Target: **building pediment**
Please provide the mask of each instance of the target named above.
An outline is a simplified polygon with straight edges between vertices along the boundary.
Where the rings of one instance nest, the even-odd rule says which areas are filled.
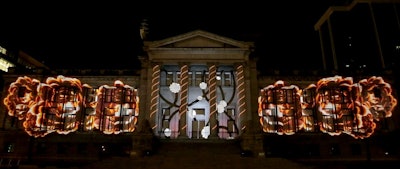
[[[152,48],[248,48],[251,44],[244,42],[225,37],[208,32],[201,30],[196,30],[190,32],[172,37],[157,41],[145,42],[145,46]]]
[[[180,60],[184,59],[201,60],[224,60],[228,59],[239,60],[247,60],[249,53],[252,49],[254,43],[240,41],[229,38],[201,30],[196,30],[187,33],[164,39],[156,41],[148,41],[144,42],[144,49],[147,53],[150,60]]]

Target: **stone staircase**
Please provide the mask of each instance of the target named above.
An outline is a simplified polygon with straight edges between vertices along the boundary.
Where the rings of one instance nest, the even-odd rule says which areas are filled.
[[[113,157],[107,158],[89,165],[78,167],[84,169],[133,169],[174,169],[178,168],[193,169],[246,169],[244,168],[253,169],[290,169],[294,168],[299,169],[303,169],[312,168],[312,167],[293,162],[289,160],[281,158],[249,157],[244,157],[241,153],[240,147],[238,143],[234,141],[202,141],[184,140],[182,141],[170,140],[161,141],[157,148],[157,151],[147,154],[142,157]]]

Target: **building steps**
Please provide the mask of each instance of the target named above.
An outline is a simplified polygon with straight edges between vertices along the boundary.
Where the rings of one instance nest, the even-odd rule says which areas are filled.
[[[178,168],[193,169],[236,169],[250,168],[253,169],[283,169],[288,168],[304,169],[311,168],[310,166],[306,166],[283,158],[248,157],[242,156],[239,144],[235,141],[194,141],[186,140],[174,141],[160,141],[157,147],[157,150],[153,152],[149,152],[142,157],[115,157],[105,158],[95,163],[80,167],[83,169],[90,169],[94,168],[99,169],[105,168],[110,169],[129,169],[133,168],[138,169],[174,169]]]

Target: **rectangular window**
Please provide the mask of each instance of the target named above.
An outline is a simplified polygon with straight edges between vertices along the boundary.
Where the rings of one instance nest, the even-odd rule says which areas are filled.
[[[46,120],[43,125],[43,126],[39,127],[42,128],[39,130],[44,130],[53,131],[57,129],[59,129],[59,125],[57,125],[58,123],[56,114],[57,110],[54,108],[49,108],[48,110],[47,108],[47,113],[45,114]]]
[[[173,76],[173,72],[167,72],[166,77],[166,85],[168,86],[173,82],[174,82]]]
[[[189,80],[188,85],[190,86],[194,86],[195,84],[193,81],[194,77],[193,79],[193,72],[188,72],[188,82]]]
[[[283,119],[284,124],[283,127],[284,131],[289,133],[294,132],[295,132],[296,128],[294,120],[294,117],[292,116],[284,116]]]
[[[74,114],[66,114],[68,115],[63,115],[62,121],[61,124],[63,124],[62,129],[65,130],[70,130],[75,128],[76,126],[76,115]]]
[[[312,109],[303,109],[302,112],[302,116],[304,120],[305,125],[303,126],[305,126],[305,130],[308,131],[313,131],[314,129],[314,110]]]
[[[175,82],[180,83],[180,79],[182,79],[181,74],[181,72],[177,71],[175,77],[176,75],[176,79]]]
[[[168,108],[163,108],[162,111],[163,114],[162,119],[162,130],[167,129],[165,128],[169,128],[170,122],[170,109]]]
[[[109,132],[113,132],[114,130],[114,116],[105,116],[103,122],[103,131]]]
[[[204,79],[204,82],[208,84],[209,78],[209,72],[205,72],[204,77],[203,75]]]
[[[322,115],[322,121],[323,125],[322,125],[324,129],[330,132],[333,132],[335,129],[334,118],[332,116],[328,115],[324,115],[323,117]]]
[[[196,71],[195,74],[195,84],[193,85],[198,86],[203,80],[203,75],[201,71]]]
[[[233,119],[235,119],[235,109],[231,108],[229,108],[225,111],[227,111],[227,115],[231,117]]]
[[[121,118],[122,122],[122,129],[124,132],[128,132],[133,131],[134,127],[134,122],[135,118],[133,113],[134,111],[134,109],[128,108],[123,108],[121,113],[122,119]]]
[[[105,103],[109,103],[113,102],[114,93],[114,89],[106,88],[104,92],[104,99],[105,97],[104,101]]]
[[[119,88],[115,88],[114,91],[114,96],[112,102],[115,103],[122,103],[124,100],[123,101],[124,97],[124,88],[122,87],[117,87]]]
[[[163,129],[170,128],[169,124],[170,126],[170,123],[169,119],[164,119],[162,122],[162,128],[163,132],[165,130]]]
[[[205,125],[205,121],[192,121],[192,138],[198,138],[196,139],[202,138],[201,134],[201,130],[203,129]]]
[[[97,93],[98,89],[85,89],[84,94],[84,96],[85,100],[84,100],[86,103],[95,102],[97,101]]]
[[[228,133],[231,134],[236,132],[235,125],[235,121],[233,120],[229,120],[227,121]]]
[[[96,112],[95,108],[85,108],[84,110],[85,114],[84,125],[84,131],[90,131],[94,130],[94,129],[97,124],[95,124],[96,118]]]
[[[126,88],[124,92],[124,103],[134,103],[135,101],[135,93],[134,89],[130,88]]]
[[[286,99],[286,103],[290,103],[288,104],[294,103],[295,98],[293,97],[295,96],[294,91],[293,89],[286,89],[285,91],[286,97],[285,95]]]
[[[278,123],[277,114],[276,109],[272,108],[270,109],[265,109],[263,112],[263,128],[268,130],[266,131],[270,133],[275,133],[277,131]]]
[[[343,115],[341,119],[343,123],[343,131],[347,132],[351,132],[353,129],[353,116],[351,115]]]
[[[274,103],[278,104],[282,104],[285,103],[286,99],[285,93],[283,89],[278,89],[273,91],[275,92],[273,93],[275,97],[274,96],[275,100],[274,98]]]
[[[232,86],[232,83],[231,72],[224,72],[223,77],[224,82],[224,86]]]
[[[304,90],[303,89],[303,93],[300,101],[302,104],[303,102],[309,104],[309,105],[313,105],[315,96],[313,91],[311,90],[306,90],[308,89]]]
[[[170,113],[170,109],[168,108],[164,108],[162,109],[163,115],[163,119],[169,119]]]
[[[196,115],[205,115],[205,110],[203,109],[193,109],[196,113]]]
[[[216,81],[218,86],[221,86],[222,85],[222,81],[221,72],[216,72],[216,75],[217,81]]]

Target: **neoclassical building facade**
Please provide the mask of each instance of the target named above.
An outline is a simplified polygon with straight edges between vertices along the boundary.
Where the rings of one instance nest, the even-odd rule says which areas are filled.
[[[265,157],[289,156],[304,160],[311,159],[322,159],[339,160],[344,157],[353,159],[396,159],[397,155],[388,157],[387,153],[395,153],[399,148],[392,140],[382,144],[381,140],[390,140],[399,128],[399,118],[395,90],[392,86],[393,76],[375,76],[343,77],[339,75],[326,76],[325,74],[260,75],[257,69],[257,57],[253,55],[254,43],[240,41],[201,30],[195,30],[183,34],[160,40],[144,42],[144,54],[139,57],[141,67],[138,72],[119,70],[106,71],[90,70],[71,70],[22,73],[15,71],[3,75],[4,87],[2,94],[1,134],[0,145],[1,157],[13,164],[22,162],[39,165],[43,162],[76,161],[96,161],[100,158],[112,156],[126,156],[133,158],[158,152],[157,145],[166,141],[184,144],[193,143],[209,143],[227,141],[239,142],[239,148],[244,156]],[[364,150],[365,145],[374,145]],[[359,140],[372,140],[367,142]]]

